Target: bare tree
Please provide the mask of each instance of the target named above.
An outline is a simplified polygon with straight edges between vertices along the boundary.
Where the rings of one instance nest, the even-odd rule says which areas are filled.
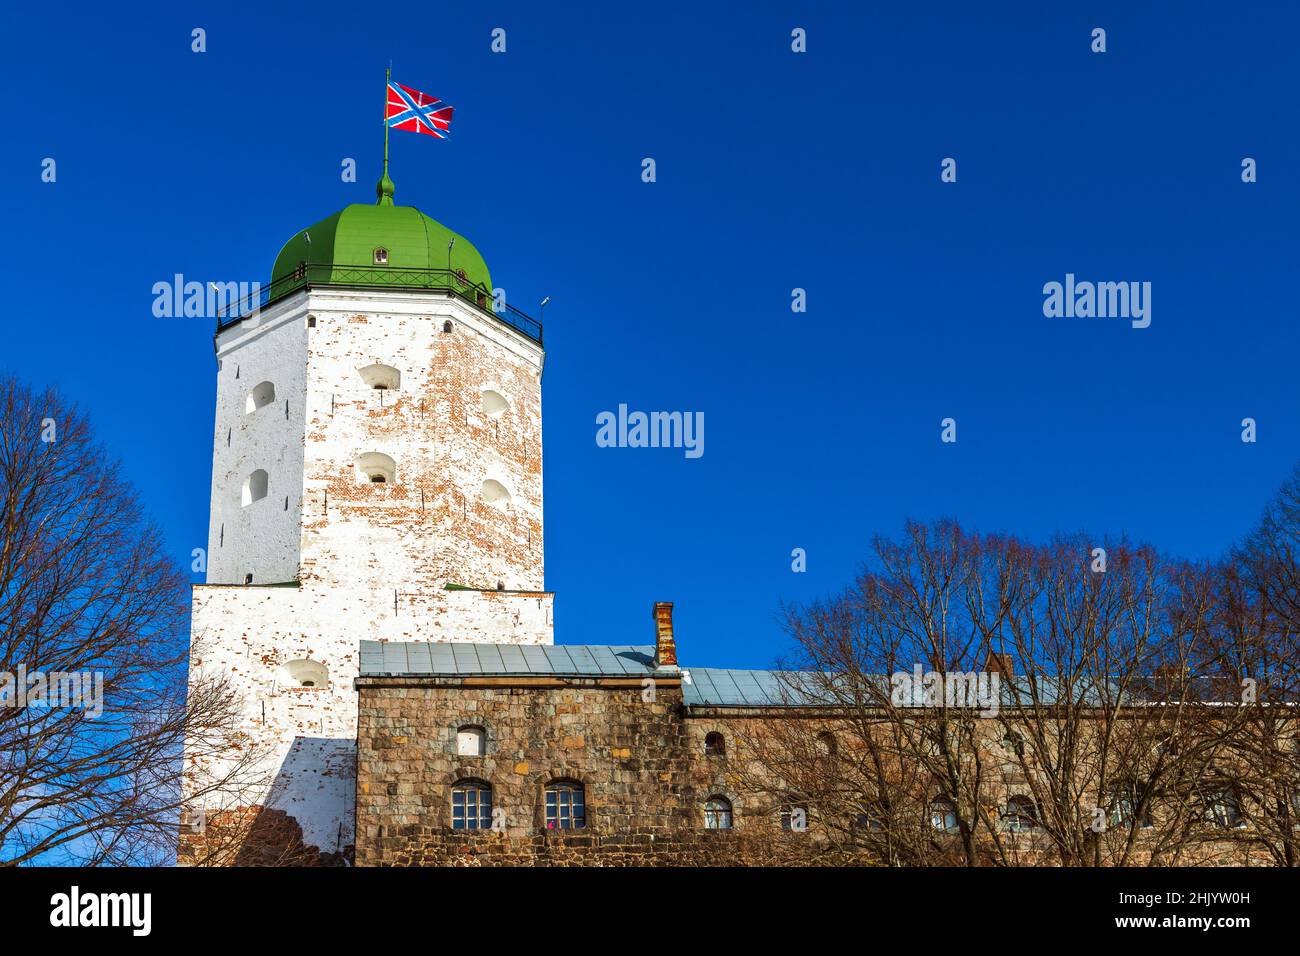
[[[1226,586],[1231,568],[1166,560],[1151,548],[1069,534],[1035,547],[1008,537],[974,535],[945,520],[928,526],[908,523],[902,541],[876,540],[872,565],[841,596],[785,611],[785,625],[795,645],[784,718],[750,721],[744,735],[746,789],[805,803],[821,834],[806,849],[845,848],[887,865],[1026,865],[1123,866],[1246,861],[1259,833],[1240,824],[1267,803],[1278,820],[1271,839],[1285,860],[1295,812],[1293,753],[1280,744],[1276,721],[1290,712],[1243,705],[1238,658],[1259,643],[1260,599],[1246,601]],[[996,675],[996,708],[962,695],[981,676]],[[899,674],[933,682],[939,693],[924,700],[897,691]],[[1263,642],[1292,662],[1296,649]]]
[[[943,693],[923,707],[910,693],[900,696],[890,675],[970,673],[981,669],[988,652],[987,640],[970,612],[971,606],[1006,606],[1011,579],[954,522],[940,522],[931,527],[909,522],[902,542],[875,540],[876,567],[864,572],[843,595],[805,607],[786,609],[785,625],[796,646],[789,682],[790,705],[807,702],[820,717],[806,721],[759,722],[742,743],[753,758],[747,786],[760,790],[775,785],[802,798],[824,837],[837,846],[854,846],[877,862],[893,865],[979,864],[985,856],[984,837],[997,823],[982,796],[988,781],[980,710],[959,705]]]
[[[1205,656],[1239,689],[1246,701],[1240,727],[1231,740],[1231,794],[1239,803],[1237,809],[1249,826],[1250,836],[1278,866],[1300,866],[1300,723],[1294,714],[1300,697],[1300,523],[1300,470],[1298,466],[1267,506],[1256,528],[1230,555],[1216,581],[1219,615]]]
[[[175,850],[181,803],[182,748],[189,737],[191,752],[235,750],[236,701],[221,680],[187,688],[188,587],[180,568],[165,552],[159,531],[145,520],[132,490],[94,439],[87,419],[52,391],[35,394],[12,379],[0,380],[0,861],[9,866],[51,861],[86,865],[166,862]],[[218,787],[249,785],[252,756],[236,761]]]

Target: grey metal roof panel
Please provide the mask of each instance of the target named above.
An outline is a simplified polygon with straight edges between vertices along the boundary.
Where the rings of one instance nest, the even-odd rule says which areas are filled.
[[[576,673],[576,669],[566,647],[550,645],[542,647],[547,659],[548,673]]]
[[[604,646],[588,646],[584,649],[590,656],[594,670],[603,675],[622,675],[622,669],[615,658],[612,647]]]
[[[499,650],[506,673],[529,673],[530,669],[527,664],[527,659],[519,646],[513,645],[499,645]]]
[[[395,643],[386,643],[382,645],[383,657],[383,668],[385,673],[408,673],[408,661],[405,644]]]
[[[539,645],[523,645],[521,649],[528,669],[526,673],[543,674],[551,672],[549,660],[546,653],[546,647]]]
[[[443,675],[455,674],[457,671],[454,651],[451,644],[429,644],[432,668],[432,673]]]
[[[642,677],[653,674],[654,645],[524,645],[422,642],[383,642],[367,640],[359,642],[360,676],[395,675],[425,676],[504,675],[625,676]],[[768,706],[829,704],[842,695],[825,687],[829,675],[795,671],[688,668],[689,679],[683,679],[683,697],[687,706]],[[1081,704],[1096,704],[1114,700],[1135,703],[1163,698],[1158,679],[1152,678],[1148,687],[1141,680],[1126,692],[1115,686],[1067,688],[1049,676],[1039,676],[1036,688],[1023,675],[1001,679],[1002,700],[1009,705],[1017,695],[1046,702],[1068,694]],[[1190,698],[1212,699],[1222,691],[1209,683],[1182,691]]]
[[[711,676],[707,669],[688,669],[689,680],[683,679],[683,695],[684,701],[687,705],[701,703],[717,694],[716,690],[712,685]]]
[[[499,647],[495,645],[485,644],[476,647],[480,670],[485,673],[502,674],[507,672]]]
[[[479,671],[479,661],[476,644],[451,644],[457,674],[474,673]]]
[[[584,646],[565,646],[573,663],[575,673],[593,673],[600,674],[604,673],[591,649]]]
[[[654,671],[653,656],[654,648],[649,646],[643,647],[625,645],[621,646],[613,646],[609,648],[617,665],[624,675],[637,676],[646,676]]]
[[[408,666],[410,672],[424,674],[431,673],[433,669],[431,654],[429,644],[409,643],[406,646],[407,650]]]

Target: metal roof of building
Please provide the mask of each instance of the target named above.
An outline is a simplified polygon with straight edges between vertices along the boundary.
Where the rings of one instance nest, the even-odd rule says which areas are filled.
[[[608,645],[516,645],[465,643],[391,642],[361,641],[360,646],[360,676],[514,676],[529,675],[562,676],[644,677],[654,674],[654,646]]]
[[[360,642],[360,673],[362,677],[399,676],[517,676],[648,677],[654,675],[654,645],[514,645],[471,643],[388,642],[364,641]],[[799,692],[796,672],[702,668],[684,668],[682,685],[684,701],[688,706],[778,706],[811,702]]]
[[[500,644],[361,641],[360,646],[360,677],[404,676],[468,676],[653,677],[655,645],[512,645]],[[825,675],[801,671],[686,668],[681,670],[683,699],[686,706],[725,707],[820,706],[848,703],[853,698],[850,687],[838,694]],[[1070,687],[1068,696],[1078,705],[1095,706],[1117,702],[1131,704],[1168,699],[1168,690],[1161,692],[1159,679],[1133,681],[1125,691],[1117,685],[1105,689],[1083,685]],[[1026,677],[1020,675],[1001,678],[997,688],[1002,706],[1028,702],[1051,703],[1066,696],[1066,689],[1049,676]],[[1210,679],[1196,679],[1178,692],[1185,700],[1230,701],[1232,696]],[[889,693],[888,679],[881,676],[881,693]]]
[[[801,689],[798,672],[767,670],[745,670],[706,668],[687,668],[682,687],[684,702],[689,706],[773,706],[809,704],[814,703],[813,698]]]

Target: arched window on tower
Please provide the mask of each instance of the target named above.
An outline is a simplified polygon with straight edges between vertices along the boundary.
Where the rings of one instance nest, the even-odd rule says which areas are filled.
[[[246,397],[245,412],[249,414],[269,404],[275,400],[275,389],[273,383],[269,381],[263,381],[252,389]]]
[[[489,388],[483,390],[481,394],[481,405],[483,413],[489,418],[494,419],[500,418],[510,407],[508,400],[498,391]]]
[[[725,739],[722,733],[715,731],[707,733],[704,743],[706,756],[716,756],[721,757],[726,755],[726,748]]]
[[[246,506],[267,496],[269,481],[268,473],[264,470],[259,469],[252,472],[243,484],[242,495],[242,505]]]
[[[507,488],[500,482],[494,479],[487,479],[482,483],[481,492],[483,499],[490,504],[501,507],[509,505],[511,496]]]
[[[1009,832],[1018,833],[1032,832],[1039,827],[1039,819],[1036,804],[1030,796],[1018,795],[1009,798],[1001,815],[1002,826]]]
[[[1243,828],[1246,822],[1236,790],[1231,785],[1214,783],[1207,786],[1200,792],[1205,808],[1205,821],[1213,827],[1226,829]]]
[[[394,460],[390,456],[377,452],[369,452],[359,456],[356,461],[356,475],[358,483],[393,483],[396,479],[396,469]]]
[[[358,370],[359,375],[368,387],[377,390],[396,390],[400,388],[401,375],[399,370],[393,367],[378,363],[374,363]]]
[[[322,689],[329,686],[328,670],[325,664],[308,659],[297,659],[289,661],[282,665],[279,676],[280,686],[313,689]]]

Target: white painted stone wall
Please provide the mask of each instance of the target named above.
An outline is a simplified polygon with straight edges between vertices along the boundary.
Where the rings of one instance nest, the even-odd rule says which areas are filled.
[[[263,768],[274,781],[265,792],[238,800],[286,810],[299,822],[306,843],[332,853],[352,844],[355,760],[357,655],[359,640],[553,644],[552,597],[543,588],[540,375],[544,356],[539,346],[488,316],[437,293],[329,290],[302,292],[217,337],[218,385],[208,585],[194,588],[191,672],[228,674],[244,701],[242,730],[254,746],[269,749]],[[395,481],[378,484],[358,480],[357,456],[378,451],[395,460]],[[326,686],[299,687],[284,665],[294,661],[315,661],[329,672]],[[259,466],[271,473],[268,497],[245,507],[240,497],[246,473]],[[400,370],[400,389],[376,392],[358,372],[374,362]],[[249,415],[243,409],[248,390],[266,379],[276,384],[276,402]],[[485,501],[481,487],[491,478],[510,490],[509,503]],[[191,761],[189,791],[218,768]],[[485,388],[505,397],[506,409],[483,408]],[[203,812],[232,809],[213,798]],[[448,583],[476,590],[447,590]]]
[[[296,296],[223,333],[218,340],[218,363],[207,575],[207,583],[242,584],[250,572],[255,583],[277,583],[296,579],[301,545],[302,474],[307,343],[305,321],[305,296]],[[242,503],[243,483],[256,468],[268,471],[268,496],[246,506]],[[275,386],[275,401],[251,413],[245,412],[249,391],[266,380]]]

